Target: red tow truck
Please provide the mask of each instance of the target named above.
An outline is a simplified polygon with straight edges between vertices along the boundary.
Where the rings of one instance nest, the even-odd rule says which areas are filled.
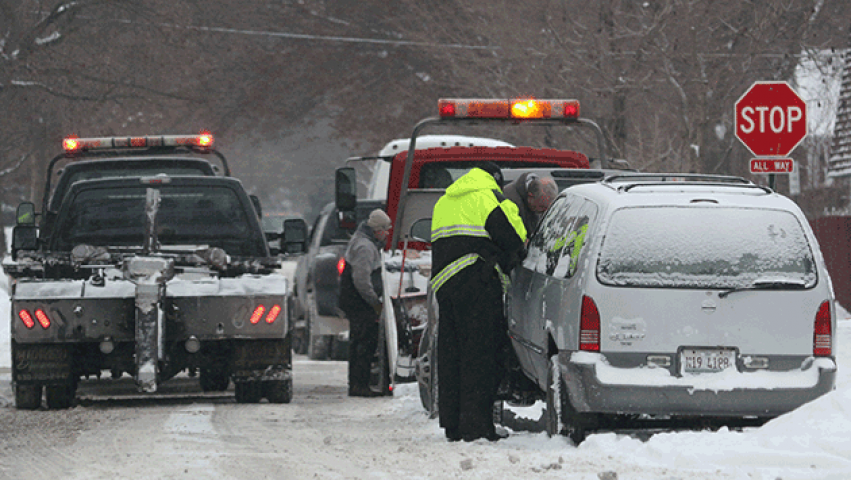
[[[433,206],[452,182],[483,162],[496,162],[503,170],[544,168],[589,170],[591,162],[586,154],[578,151],[515,146],[495,140],[476,137],[445,136],[448,141],[441,142],[440,135],[427,136],[430,147],[436,143],[446,145],[422,149],[417,144],[421,131],[427,126],[503,124],[569,125],[593,132],[599,152],[594,160],[602,168],[610,167],[602,132],[595,122],[580,117],[578,100],[540,100],[528,99],[441,99],[438,103],[439,116],[423,119],[416,125],[404,151],[391,156],[349,158],[348,166],[336,170],[336,200],[339,211],[352,211],[357,201],[357,176],[354,162],[377,159],[370,191],[385,190],[387,214],[394,220],[392,234],[385,247],[383,268],[384,304],[393,307],[384,309],[376,367],[378,388],[392,392],[394,382],[419,381],[422,402],[426,409],[432,410],[433,365],[430,359],[433,341],[427,327],[436,321],[434,301],[428,287],[431,270],[430,234]],[[380,175],[388,166],[390,175]]]

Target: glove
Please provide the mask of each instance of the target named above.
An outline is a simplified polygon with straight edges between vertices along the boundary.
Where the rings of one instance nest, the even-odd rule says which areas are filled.
[[[380,316],[382,312],[383,308],[383,304],[382,303],[378,303],[373,305],[372,306],[376,314]]]

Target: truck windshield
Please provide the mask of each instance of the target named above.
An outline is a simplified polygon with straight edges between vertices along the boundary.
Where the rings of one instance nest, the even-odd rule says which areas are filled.
[[[621,286],[745,289],[766,276],[799,288],[811,288],[816,282],[815,263],[809,243],[802,227],[794,215],[784,211],[747,208],[650,207],[646,208],[625,208],[614,213],[604,238],[597,269],[598,279],[605,284]]]
[[[253,240],[248,215],[235,192],[226,187],[175,187],[158,186],[162,198],[157,217],[157,235],[161,245],[206,245],[221,247],[229,254],[240,256],[263,255]],[[75,197],[65,212],[57,230],[57,250],[68,250],[81,243],[99,246],[141,246],[144,236],[146,187],[140,186],[132,188],[96,188],[83,190]]]

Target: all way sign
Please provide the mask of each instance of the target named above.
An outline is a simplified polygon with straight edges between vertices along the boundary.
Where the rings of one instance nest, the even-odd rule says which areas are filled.
[[[794,166],[793,160],[788,158],[766,159],[755,158],[750,160],[750,173],[792,173]]]

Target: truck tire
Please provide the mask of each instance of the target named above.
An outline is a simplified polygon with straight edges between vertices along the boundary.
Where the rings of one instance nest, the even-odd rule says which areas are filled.
[[[259,403],[263,396],[263,390],[261,382],[257,381],[246,381],[244,382],[235,382],[235,396],[237,403]]]
[[[328,358],[332,337],[328,335],[308,335],[308,348],[307,355],[312,360],[325,360]]]
[[[199,381],[202,391],[207,392],[221,392],[227,390],[230,381],[229,376],[226,370],[219,368],[202,367],[200,370]]]
[[[26,410],[36,410],[41,406],[42,394],[42,386],[29,384],[24,385],[16,384],[15,387],[15,403],[17,409]]]
[[[72,384],[63,384],[59,385],[49,385],[45,386],[45,394],[47,406],[48,409],[66,409],[71,407],[75,398],[76,390],[75,386]]]
[[[340,339],[335,337],[331,338],[330,358],[333,360],[344,361],[348,360],[348,355],[349,341]]]
[[[292,387],[292,379],[287,380],[275,380],[263,382],[265,390],[265,395],[270,403],[285,404],[290,403],[293,394]]]

